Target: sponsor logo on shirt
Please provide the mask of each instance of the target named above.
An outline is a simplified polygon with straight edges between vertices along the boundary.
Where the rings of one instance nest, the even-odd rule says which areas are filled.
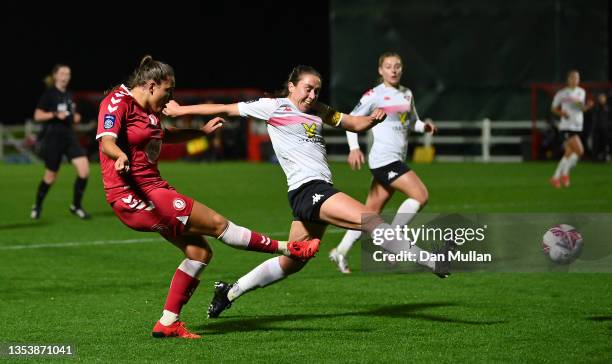
[[[113,128],[116,119],[114,115],[106,114],[105,113],[104,120],[104,125],[103,123],[104,129],[109,129]]]
[[[315,137],[316,133],[316,123],[309,124],[303,123],[302,124],[302,125],[305,130],[306,134],[308,138],[312,138]]]

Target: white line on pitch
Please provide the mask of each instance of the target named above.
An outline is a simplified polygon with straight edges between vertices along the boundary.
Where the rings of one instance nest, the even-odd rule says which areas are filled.
[[[163,242],[164,240],[160,238],[142,238],[140,239],[110,240],[75,242],[69,242],[61,243],[63,242],[40,244],[27,244],[4,246],[0,246],[0,250],[16,250],[29,249],[52,248],[78,247],[83,246],[101,245],[124,244],[131,244],[155,242]],[[346,230],[335,229],[327,232],[327,234],[337,234],[345,231]],[[274,232],[269,235],[277,235],[288,234],[288,232]]]

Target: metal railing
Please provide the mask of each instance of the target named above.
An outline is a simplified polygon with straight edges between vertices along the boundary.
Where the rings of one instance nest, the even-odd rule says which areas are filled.
[[[458,145],[463,146],[474,145],[479,146],[480,154],[456,153],[445,153],[437,150],[435,160],[440,161],[512,162],[518,162],[524,159],[521,154],[494,154],[490,151],[494,145],[519,145],[532,135],[532,121],[492,121],[488,119],[474,121],[435,121],[439,131],[437,135],[411,133],[409,143],[425,146],[431,146]],[[0,123],[0,159],[4,159],[7,147],[11,147],[19,153],[34,161],[39,160],[29,145],[42,126],[28,119],[24,124],[7,126]],[[346,138],[343,132],[338,133],[338,129],[327,127],[325,140],[328,145],[347,145]],[[74,125],[75,129],[80,132],[90,131],[96,127],[94,120],[88,123]],[[341,153],[330,153],[328,156],[330,160],[346,160],[347,148],[335,148],[346,151]],[[371,145],[371,133],[362,133],[359,137],[361,145]],[[520,131],[520,135],[496,135],[496,131]],[[536,126],[539,130],[545,127],[544,121],[538,121]],[[472,135],[461,135],[470,130]],[[332,130],[337,130],[334,136]]]
[[[458,153],[446,153],[436,150],[435,161],[444,161],[509,162],[519,162],[524,160],[524,156],[520,153],[514,154],[492,154],[492,146],[505,145],[519,146],[526,140],[531,140],[533,123],[529,120],[493,121],[487,119],[471,121],[435,121],[438,131],[437,135],[412,133],[409,137],[409,143],[415,143],[426,147],[431,146],[459,145],[464,146],[471,145],[479,146],[480,154]],[[327,145],[347,145],[346,137],[342,135],[335,135],[325,138]],[[370,146],[372,142],[372,133],[363,133],[359,135],[360,144]],[[337,153],[328,155],[330,160],[346,160],[346,153]],[[543,129],[546,125],[544,121],[538,121],[535,126],[539,129]],[[512,132],[517,135],[498,135],[500,131]],[[472,131],[471,135],[464,135],[467,131]]]

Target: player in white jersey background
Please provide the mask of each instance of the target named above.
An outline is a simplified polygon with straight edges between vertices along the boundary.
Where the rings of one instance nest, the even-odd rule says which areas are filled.
[[[180,106],[173,100],[166,105],[165,114],[174,117],[190,114],[208,115],[249,116],[267,121],[269,134],[276,154],[287,178],[289,200],[294,216],[289,237],[322,237],[328,224],[350,229],[362,229],[370,234],[374,229],[390,227],[371,209],[349,196],[333,188],[322,132],[322,123],[357,132],[366,130],[383,121],[387,115],[380,109],[374,108],[368,116],[345,115],[317,102],[321,86],[321,76],[314,68],[307,66],[297,66],[291,73],[286,84],[285,97],[265,98],[250,102],[233,104],[207,104]],[[208,311],[209,317],[216,317],[236,299],[246,292],[275,283],[303,268],[306,262],[286,257],[278,257],[265,261],[231,285],[224,282],[217,282],[214,297]],[[426,263],[440,277],[448,276],[449,263],[445,262],[436,263],[432,260]],[[392,251],[400,249],[401,242],[390,242],[382,248]],[[372,217],[367,221],[362,221],[363,215]],[[442,249],[451,249],[446,246]]]
[[[400,206],[391,226],[407,224],[428,200],[428,190],[418,175],[405,164],[409,129],[419,132],[435,132],[436,128],[433,123],[420,121],[416,110],[414,96],[410,89],[400,85],[403,68],[402,58],[396,53],[387,51],[380,56],[378,62],[379,84],[366,92],[350,115],[364,115],[376,108],[382,108],[387,114],[385,121],[372,128],[374,140],[368,156],[368,163],[373,177],[365,204],[368,208],[379,213],[397,190],[408,197]],[[347,259],[348,252],[361,235],[360,230],[348,230],[339,245],[330,252],[330,259],[335,262],[341,273],[351,273]],[[360,169],[364,161],[364,156],[360,149],[356,133],[346,131],[350,150],[348,161],[352,169]]]
[[[559,127],[564,139],[564,154],[559,163],[549,183],[556,188],[569,187],[570,183],[569,175],[571,168],[575,167],[578,161],[585,151],[579,136],[583,129],[584,112],[589,110],[593,105],[593,101],[589,100],[585,103],[586,97],[586,93],[584,89],[579,87],[580,75],[577,70],[570,70],[567,75],[567,87],[560,90],[555,94],[551,107],[552,112],[561,118]]]

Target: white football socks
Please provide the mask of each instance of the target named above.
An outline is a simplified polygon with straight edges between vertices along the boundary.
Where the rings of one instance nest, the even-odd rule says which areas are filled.
[[[399,225],[402,226],[409,223],[420,209],[420,204],[416,199],[408,198],[400,205],[392,222],[391,226],[395,226]],[[361,236],[361,231],[355,230],[348,230],[343,237],[336,249],[339,254],[346,256],[353,245]]]
[[[239,249],[246,249],[250,241],[251,234],[250,230],[241,226],[236,225],[230,221],[228,221],[228,224],[225,230],[217,239],[221,241],[226,244]]]
[[[179,315],[170,311],[164,309],[163,312],[162,316],[159,320],[161,324],[165,326],[169,326],[179,320]]]
[[[228,224],[225,230],[217,239],[229,246],[243,250],[249,248],[253,234],[264,239],[268,238],[257,233],[254,233],[247,228],[237,225],[228,220]],[[287,256],[291,255],[287,246],[288,241],[277,241],[277,248],[273,251]],[[252,248],[249,250],[264,251],[257,248]],[[260,244],[256,244],[258,247]]]
[[[572,153],[569,158],[568,165],[568,170],[567,174],[569,174],[569,170],[573,168],[577,165],[579,158],[577,154],[576,153]]]
[[[184,259],[179,266],[178,269],[182,271],[192,277],[198,279],[201,274],[204,270],[208,264],[199,261],[188,259]]]
[[[265,261],[238,280],[233,286],[228,293],[228,298],[231,302],[243,294],[249,291],[257,288],[261,288],[281,280],[287,276],[280,266],[280,257],[274,257]]]
[[[361,236],[362,232],[358,230],[347,230],[341,241],[336,249],[339,254],[346,256],[353,245]]]
[[[558,164],[553,176],[554,179],[559,179],[561,175],[565,169],[568,162],[568,158],[564,157],[562,157]]]
[[[409,198],[402,203],[398,209],[394,218],[391,224],[393,226],[403,226],[409,224],[419,210],[421,206],[417,200]]]

